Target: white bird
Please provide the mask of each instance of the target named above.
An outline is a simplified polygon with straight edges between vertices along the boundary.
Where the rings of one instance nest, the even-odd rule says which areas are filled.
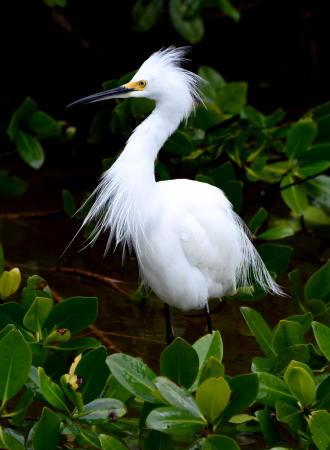
[[[231,204],[221,189],[208,184],[187,179],[179,179],[155,182],[154,166],[158,153],[166,141],[192,112],[197,102],[202,102],[198,87],[202,79],[197,75],[180,67],[187,49],[170,47],[153,53],[142,65],[130,82],[111,90],[88,96],[74,102],[68,106],[116,98],[148,98],[155,101],[155,107],[151,114],[135,129],[118,159],[103,175],[100,183],[92,195],[94,202],[82,225],[96,221],[95,230],[91,237],[92,244],[102,232],[109,232],[107,251],[111,242],[134,249],[143,283],[150,287],[165,304],[184,310],[205,308],[208,313],[208,299],[213,298],[234,295],[238,286],[248,286],[253,278],[265,291],[283,296],[281,289],[271,277],[258,253],[249,238],[247,228],[233,210]],[[167,320],[168,339],[172,338],[170,325]]]

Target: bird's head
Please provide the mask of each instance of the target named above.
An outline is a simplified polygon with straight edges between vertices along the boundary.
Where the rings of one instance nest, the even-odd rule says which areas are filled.
[[[157,103],[165,103],[179,106],[182,111],[182,117],[188,117],[197,102],[202,102],[201,97],[198,89],[198,85],[202,80],[199,76],[182,68],[181,65],[185,59],[185,55],[187,51],[186,47],[177,48],[171,47],[153,53],[142,65],[131,80],[121,86],[82,98],[70,104],[69,106],[94,102],[104,101],[115,98],[125,98],[140,97],[152,99]]]

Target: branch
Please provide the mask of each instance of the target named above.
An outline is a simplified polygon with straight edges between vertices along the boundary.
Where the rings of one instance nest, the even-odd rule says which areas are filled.
[[[326,170],[323,170],[313,175],[309,176],[305,178],[299,179],[298,180],[294,182],[281,187],[279,187],[279,191],[281,191],[288,188],[293,186],[296,185],[302,184],[311,179],[313,179],[322,174],[326,172]]]

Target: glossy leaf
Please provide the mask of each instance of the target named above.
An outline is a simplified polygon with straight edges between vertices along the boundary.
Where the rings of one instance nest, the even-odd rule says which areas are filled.
[[[85,422],[92,424],[105,424],[110,422],[108,421],[115,421],[119,418],[125,415],[127,411],[125,406],[120,400],[108,398],[99,398],[87,404],[83,407],[82,414],[87,413],[86,415],[81,415],[79,418],[80,421]]]
[[[271,357],[276,356],[272,346],[272,332],[268,325],[263,318],[260,313],[251,308],[247,307],[241,307],[240,310],[247,324],[257,341],[260,347],[267,357]]]
[[[27,188],[27,184],[20,178],[15,175],[10,174],[5,170],[0,170],[0,195],[4,197],[15,197],[20,195],[25,192]]]
[[[269,271],[274,272],[279,276],[285,271],[289,262],[293,250],[294,249],[290,246],[275,244],[267,244],[269,243],[258,246],[258,250],[265,264]]]
[[[206,425],[206,421],[196,417],[186,411],[171,407],[161,407],[153,410],[147,418],[146,423],[147,427],[167,434],[171,434],[181,436],[192,436],[202,428],[202,426]]]
[[[284,374],[284,379],[292,394],[303,406],[307,407],[311,405],[315,401],[316,397],[316,389],[314,380],[311,374],[303,367],[297,365],[295,361],[291,361],[286,370]]]
[[[225,113],[237,114],[241,112],[247,100],[247,83],[243,82],[232,82],[224,85],[220,91],[218,95],[217,103],[221,110]]]
[[[31,351],[29,346],[25,341],[20,331],[16,329],[12,329],[5,334],[0,341],[0,397],[3,401],[3,405],[10,398],[14,396],[21,388],[28,378],[29,371],[31,367],[32,359]]]
[[[308,146],[312,143],[316,136],[317,132],[317,125],[312,119],[308,117],[300,120],[292,125],[289,132],[285,147],[285,152],[288,158],[292,160],[297,158],[307,150]]]
[[[266,442],[270,445],[275,445],[283,440],[282,439],[276,426],[275,422],[271,416],[270,411],[266,409],[262,409],[264,410],[259,410],[254,413],[258,419],[260,427]]]
[[[300,270],[297,268],[290,272],[288,275],[291,285],[291,293],[292,301],[294,312],[299,313],[301,313],[305,311],[304,302],[303,289]]]
[[[46,375],[44,369],[41,367],[38,368],[38,373],[40,381],[40,389],[41,393],[44,398],[49,404],[55,408],[68,413],[68,409],[65,397],[63,392],[59,385],[52,381],[51,378]]]
[[[72,217],[77,211],[76,203],[74,197],[70,191],[66,189],[62,189],[62,197],[63,207],[64,211],[67,216]]]
[[[34,112],[34,113],[28,117],[27,124],[28,128],[37,134],[46,137],[55,136],[60,135],[61,131],[61,127],[60,123],[55,120],[45,112],[39,110]]]
[[[123,443],[113,436],[107,435],[105,434],[101,434],[98,436],[100,441],[102,450],[127,450],[127,448]]]
[[[164,349],[160,357],[160,371],[162,375],[166,376],[187,388],[194,382],[198,372],[199,360],[198,355],[194,348],[184,340],[181,338],[176,338],[171,344]]]
[[[258,377],[254,374],[242,374],[244,375],[239,375],[232,378],[229,383],[232,394],[229,404],[221,415],[219,419],[219,424],[225,423],[230,418],[235,415],[243,411],[255,402],[258,392]]]
[[[306,192],[302,186],[298,184],[289,187],[285,187],[292,184],[296,180],[290,175],[286,175],[282,180],[280,186],[282,188],[280,192],[283,200],[290,209],[292,209],[295,214],[301,215],[308,206],[308,201],[307,197]]]
[[[260,403],[266,406],[274,407],[277,400],[283,400],[289,402],[294,402],[292,395],[284,382],[281,378],[268,373],[260,372],[256,374],[258,378],[259,384],[258,394],[256,400]]]
[[[43,326],[53,307],[53,301],[51,298],[43,297],[36,297],[28,310],[25,315],[23,319],[23,323],[25,327],[31,331],[36,332],[41,332]]]
[[[312,322],[312,326],[315,338],[318,345],[320,349],[329,362],[330,360],[330,327],[327,326],[318,322],[313,321],[315,322]]]
[[[123,354],[115,354],[107,357],[106,362],[110,369],[112,374],[117,380],[121,384],[130,392],[134,395],[150,403],[158,403],[152,393],[156,388],[153,382],[156,375],[150,368],[139,359]]]
[[[321,299],[325,298],[330,291],[330,261],[329,261],[315,272],[310,277],[305,285],[304,292],[306,299],[309,301],[313,299]]]
[[[207,450],[239,450],[240,448],[236,441],[232,438],[227,436],[214,434],[216,435],[212,435],[208,436],[206,440],[204,449]]]
[[[100,347],[85,354],[80,361],[75,371],[76,374],[82,379],[82,383],[80,387],[80,391],[82,394],[85,402],[90,402],[99,396],[103,390],[110,374],[108,367],[105,362],[106,358],[106,351],[104,347]]]
[[[212,3],[214,3],[216,7],[220,9],[224,14],[231,18],[237,23],[240,19],[240,13],[232,4],[230,0],[216,0]]]
[[[44,326],[50,329],[56,326],[56,328],[66,328],[70,330],[72,334],[81,331],[94,322],[97,316],[97,299],[94,297],[71,297],[56,305],[51,312]]]
[[[317,409],[325,409],[330,410],[330,377],[329,373],[326,377],[320,384],[317,388],[316,396],[317,404]]]
[[[42,165],[44,161],[45,157],[43,149],[39,142],[35,137],[28,133],[22,131],[18,131],[17,136],[15,141],[17,146],[18,153],[25,163],[26,163],[30,166],[35,169],[39,169]]]
[[[26,97],[22,104],[19,106],[12,116],[7,131],[7,133],[11,141],[15,141],[21,128],[21,124],[30,116],[37,110],[37,105],[30,97]]]
[[[278,353],[293,345],[300,344],[304,343],[303,332],[303,328],[298,322],[286,320],[280,320],[278,324],[273,333],[272,346],[274,350]]]
[[[252,234],[256,234],[258,230],[260,227],[268,217],[269,214],[265,208],[261,207],[252,218],[249,223],[248,226]]]
[[[144,443],[144,445],[143,449],[146,450],[174,450],[174,444],[171,436],[165,434],[158,431],[153,430],[148,433],[148,434]]]
[[[297,344],[299,345],[294,345],[287,347],[280,351],[277,356],[273,361],[270,370],[271,373],[276,374],[280,374],[286,367],[290,362],[292,360],[298,361],[306,364],[309,363],[310,358],[310,354],[309,350],[308,345],[304,344]]]
[[[319,450],[328,450],[330,445],[330,432],[329,434],[330,426],[330,413],[324,410],[323,410],[313,412],[312,413],[309,419],[309,425],[313,440],[318,449]]]
[[[24,436],[13,429],[9,428],[4,428],[0,425],[0,443],[1,449],[16,450],[25,450],[24,440]]]
[[[212,356],[207,360],[206,360],[200,369],[200,372],[198,381],[199,385],[209,378],[214,378],[223,377],[225,372],[224,365],[218,360]]]
[[[203,418],[203,416],[200,410],[192,396],[185,389],[181,388],[174,383],[168,379],[164,377],[157,377],[154,382],[158,390],[164,399],[172,406],[186,411],[196,417]]]
[[[228,404],[230,398],[231,392],[228,384],[222,376],[218,378],[210,378],[205,381],[201,384],[199,386],[196,393],[196,401],[200,409],[206,418],[213,424],[217,417],[221,414]]]
[[[91,337],[82,337],[80,338],[74,339],[67,342],[61,343],[57,343],[57,349],[60,350],[66,351],[71,350],[83,350],[99,348],[102,344],[101,343],[98,339]]]
[[[170,18],[173,26],[185,39],[191,43],[199,42],[202,38],[204,33],[204,25],[202,19],[197,15],[190,17],[185,17],[184,12],[184,2],[181,0],[170,0],[169,4],[169,8]]]
[[[276,227],[270,228],[257,236],[259,238],[257,239],[270,240],[275,240],[282,239],[286,237],[293,236],[295,231],[291,228],[287,227],[278,226]]]
[[[36,450],[55,450],[60,437],[60,420],[56,414],[48,408],[44,406],[41,416],[34,429],[32,437],[33,449]]]
[[[276,417],[278,421],[283,422],[289,425],[292,430],[298,435],[299,430],[303,427],[305,420],[303,416],[302,412],[297,405],[294,405],[283,400],[278,400],[275,405],[276,407]]]
[[[132,10],[132,15],[134,22],[134,30],[141,32],[145,32],[152,28],[158,21],[161,13],[164,0],[152,0],[146,5],[144,1],[138,0],[135,4]]]

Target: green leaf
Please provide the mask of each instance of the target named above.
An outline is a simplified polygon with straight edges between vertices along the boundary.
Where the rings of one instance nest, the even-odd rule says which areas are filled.
[[[185,13],[185,2],[182,0],[169,0],[169,12],[171,21],[174,28],[188,41],[193,44],[199,42],[202,38],[204,34],[204,25],[202,20],[200,16],[195,15],[191,17],[187,17],[184,13]]]
[[[301,313],[305,311],[303,294],[303,290],[300,270],[299,269],[295,269],[289,273],[288,276],[289,279],[291,284],[291,295],[293,308],[294,312],[299,313]]]
[[[48,408],[44,406],[40,419],[35,426],[34,431],[32,436],[33,450],[55,450],[60,437],[60,420],[56,414]]]
[[[281,189],[280,193],[281,193],[282,198],[288,207],[293,210],[294,213],[301,215],[308,206],[308,201],[306,193],[304,189],[301,185],[297,184],[290,187],[286,188],[285,187],[292,184],[295,181],[292,175],[286,175],[282,180],[280,184]]]
[[[218,360],[212,356],[207,360],[206,360],[200,369],[198,383],[199,385],[209,378],[214,378],[223,377],[225,372],[224,365]]]
[[[287,156],[290,160],[294,160],[304,153],[315,138],[317,133],[317,126],[315,122],[310,118],[303,118],[291,126],[285,147],[285,152]]]
[[[274,374],[280,374],[290,362],[291,360],[295,360],[306,364],[309,363],[310,358],[310,354],[309,350],[308,345],[304,344],[294,345],[284,348],[273,361],[270,370]]]
[[[252,234],[256,234],[258,230],[262,224],[268,217],[269,214],[268,214],[267,210],[262,207],[261,207],[252,218],[249,223],[248,226]]]
[[[236,441],[232,438],[227,436],[214,434],[216,435],[212,435],[208,436],[205,442],[205,446],[204,449],[207,450],[239,450],[240,448]]]
[[[151,29],[158,21],[160,17],[162,10],[164,0],[150,0],[146,5],[144,0],[138,0],[134,5],[132,11],[133,25],[135,30],[139,32],[145,32]]]
[[[303,427],[305,421],[301,411],[298,406],[287,402],[282,400],[278,400],[275,405],[276,407],[276,417],[278,421],[283,422],[289,425],[290,429],[297,434]]]
[[[196,393],[196,401],[200,409],[206,418],[212,423],[216,420],[218,416],[222,413],[228,404],[230,399],[231,391],[227,382],[222,376],[218,378],[210,378],[205,381],[201,384],[199,386]]]
[[[232,82],[224,85],[220,91],[218,95],[217,104],[224,113],[239,114],[242,110],[246,103],[247,99],[247,87],[248,87],[246,82]]]
[[[56,343],[57,349],[58,350],[68,351],[69,350],[84,350],[98,348],[102,345],[100,341],[98,339],[91,337],[82,337],[67,342],[61,343],[60,344]]]
[[[29,346],[25,341],[19,330],[13,329],[0,339],[0,397],[2,400],[2,405],[19,391],[28,378],[29,371],[31,367],[32,359],[31,351]]]
[[[40,333],[46,320],[50,313],[53,307],[53,301],[51,298],[41,297],[36,297],[28,310],[25,315],[23,319],[23,323],[26,328],[33,332],[38,332]]]
[[[321,175],[304,183],[305,184],[305,188],[308,194],[314,198],[315,203],[327,210],[330,208],[330,177],[326,175]]]
[[[330,261],[329,261],[315,272],[310,277],[305,285],[304,292],[307,301],[314,299],[324,299],[330,291],[330,282],[329,284],[330,276]]]
[[[167,434],[171,434],[181,436],[192,436],[200,430],[202,426],[206,425],[206,421],[196,417],[185,411],[172,407],[161,407],[153,410],[148,416],[146,422],[147,427]]]
[[[38,373],[40,381],[40,390],[42,395],[47,402],[53,407],[65,412],[69,412],[63,392],[59,385],[52,381],[51,378],[46,375],[44,369],[41,367],[38,368]]]
[[[160,371],[162,375],[166,376],[187,388],[193,383],[197,376],[199,365],[199,360],[198,355],[193,347],[180,337],[174,340],[171,344],[164,349],[160,357]]]
[[[165,434],[158,431],[153,430],[148,433],[146,440],[145,440],[143,449],[146,450],[174,450],[174,444],[171,436]]]
[[[13,429],[9,428],[2,428],[2,426],[0,426],[0,442],[1,448],[2,448],[10,450],[25,450],[24,440],[24,436],[19,433]]]
[[[13,411],[13,415],[11,418],[12,423],[16,426],[22,426],[24,422],[27,411],[33,401],[35,397],[35,393],[29,388],[27,388],[17,403],[14,410]]]
[[[259,381],[259,388],[257,397],[256,401],[266,406],[274,407],[277,400],[283,400],[289,402],[295,402],[289,390],[284,382],[281,378],[268,373],[258,372],[260,373],[256,373]]]
[[[27,281],[27,286],[23,289],[21,299],[21,304],[27,309],[28,309],[36,297],[44,297],[51,298],[51,292],[47,283],[44,278],[37,275],[32,275],[34,276],[29,277]]]
[[[105,398],[99,398],[87,404],[83,407],[82,414],[87,413],[86,415],[78,415],[79,421],[86,422],[92,424],[105,424],[109,423],[109,420],[114,421],[126,414],[127,410],[125,406],[121,401],[117,399]]]
[[[100,441],[102,450],[127,450],[127,447],[116,438],[113,436],[107,435],[105,434],[101,434],[98,436]]]
[[[202,337],[196,341],[193,345],[193,347],[196,351],[198,355],[199,361],[199,370],[203,366],[205,362],[211,357],[213,357],[220,362],[221,362],[223,355],[223,344],[220,332],[217,330],[212,332],[212,334],[207,334]],[[195,391],[198,385],[201,372],[200,371],[195,381],[190,390]]]
[[[272,346],[275,352],[278,353],[293,345],[300,344],[304,344],[303,331],[303,327],[298,323],[294,321],[284,320],[280,320],[273,333]]]
[[[114,354],[107,357],[106,362],[110,369],[113,375],[121,385],[122,385],[130,392],[134,395],[150,403],[158,403],[152,393],[156,388],[153,382],[156,375],[150,368],[139,359],[123,354]]]
[[[261,314],[251,308],[247,307],[241,307],[240,310],[250,330],[255,337],[261,349],[267,357],[272,357],[276,355],[272,347],[272,332],[268,325],[261,315]]]
[[[42,165],[44,161],[45,157],[43,149],[40,144],[38,140],[33,136],[29,134],[22,131],[18,131],[15,141],[19,155],[23,160],[25,162],[30,166],[35,169],[39,169]]]
[[[329,410],[330,408],[330,375],[328,374],[326,378],[321,382],[317,389],[316,395],[317,403],[316,405],[317,409],[325,409]]]
[[[278,226],[269,229],[265,231],[257,236],[258,239],[269,240],[275,240],[282,239],[286,237],[293,236],[295,232],[292,228],[286,227]]]
[[[224,423],[232,417],[232,416],[241,412],[254,403],[256,399],[258,391],[258,377],[254,374],[244,374],[233,377],[230,381],[229,384],[232,391],[232,397],[228,405],[220,417],[218,423],[220,425]]]
[[[9,174],[6,170],[0,170],[0,195],[6,197],[15,197],[20,195],[26,191],[27,186],[25,182],[17,176]]]
[[[292,394],[303,406],[308,407],[315,401],[316,397],[316,389],[314,380],[310,373],[301,366],[296,364],[296,361],[293,360],[288,366],[284,374],[284,379]]]
[[[217,187],[222,188],[224,184],[228,181],[232,181],[236,179],[236,175],[232,164],[229,160],[227,162],[223,164],[216,168],[209,171],[209,175],[211,176],[214,181],[214,183]]]
[[[66,215],[70,217],[74,216],[77,210],[75,199],[71,192],[65,189],[62,189],[62,196],[63,208]]]
[[[298,323],[302,326],[304,335],[309,329],[310,329],[313,318],[313,316],[311,312],[306,312],[308,313],[303,314],[288,316],[285,320],[297,322]]]
[[[66,328],[70,330],[72,334],[77,333],[83,330],[95,321],[98,312],[97,303],[97,298],[93,297],[71,297],[56,305],[52,310],[45,324],[46,329],[50,329],[55,326],[58,328]]]
[[[61,127],[60,123],[55,120],[45,112],[38,110],[33,113],[28,119],[27,124],[28,128],[37,134],[45,137],[56,136],[60,135],[61,131]]]
[[[234,211],[238,212],[241,208],[243,200],[243,189],[244,183],[241,181],[235,180],[231,180],[224,183],[223,182],[222,188],[229,200],[232,203]]]
[[[83,396],[84,402],[90,402],[99,396],[105,387],[109,375],[109,369],[105,362],[107,353],[104,347],[100,347],[85,354],[80,361],[75,371],[76,375],[82,378],[82,383],[79,389]]]
[[[258,419],[260,427],[266,442],[272,446],[277,444],[281,442],[282,440],[281,436],[280,436],[275,422],[272,418],[269,410],[263,409],[264,410],[259,410],[254,413]]]
[[[309,425],[312,435],[313,440],[318,449],[319,450],[328,450],[330,445],[330,432],[329,434],[330,426],[330,416],[329,412],[322,410],[318,411],[313,411],[309,419]]]
[[[267,244],[262,244],[257,248],[259,253],[263,260],[267,268],[271,272],[275,272],[278,276],[282,274],[286,269],[293,251],[293,248],[290,246],[276,244],[272,244],[266,243]]]
[[[201,66],[198,71],[198,75],[203,78],[207,82],[201,84],[201,90],[203,94],[203,98],[205,99],[206,104],[212,104],[216,102],[218,93],[219,91],[226,83],[222,75],[213,68],[208,66]]]
[[[164,145],[164,150],[172,155],[176,155],[180,156],[189,155],[194,149],[192,143],[188,134],[180,130],[177,130],[166,142]]]
[[[330,327],[327,326],[318,322],[313,321],[315,322],[312,322],[312,326],[315,338],[318,345],[320,349],[329,362],[330,360]]]
[[[181,388],[174,383],[168,379],[164,377],[157,377],[154,381],[155,384],[163,398],[172,406],[176,408],[184,410],[196,417],[203,418],[203,416],[191,394],[188,393],[185,389]]]
[[[125,403],[132,397],[132,394],[120,384],[116,378],[111,374],[107,382],[108,387],[104,395],[104,397],[115,398],[120,400]]]
[[[237,23],[240,19],[240,13],[232,4],[229,0],[213,0],[213,2],[217,8],[221,10],[224,14],[231,18]]]
[[[21,125],[23,125],[27,118],[33,114],[37,110],[37,106],[35,102],[29,97],[27,97],[14,113],[12,116],[9,126],[8,125],[7,133],[11,141],[15,141],[17,137]]]

